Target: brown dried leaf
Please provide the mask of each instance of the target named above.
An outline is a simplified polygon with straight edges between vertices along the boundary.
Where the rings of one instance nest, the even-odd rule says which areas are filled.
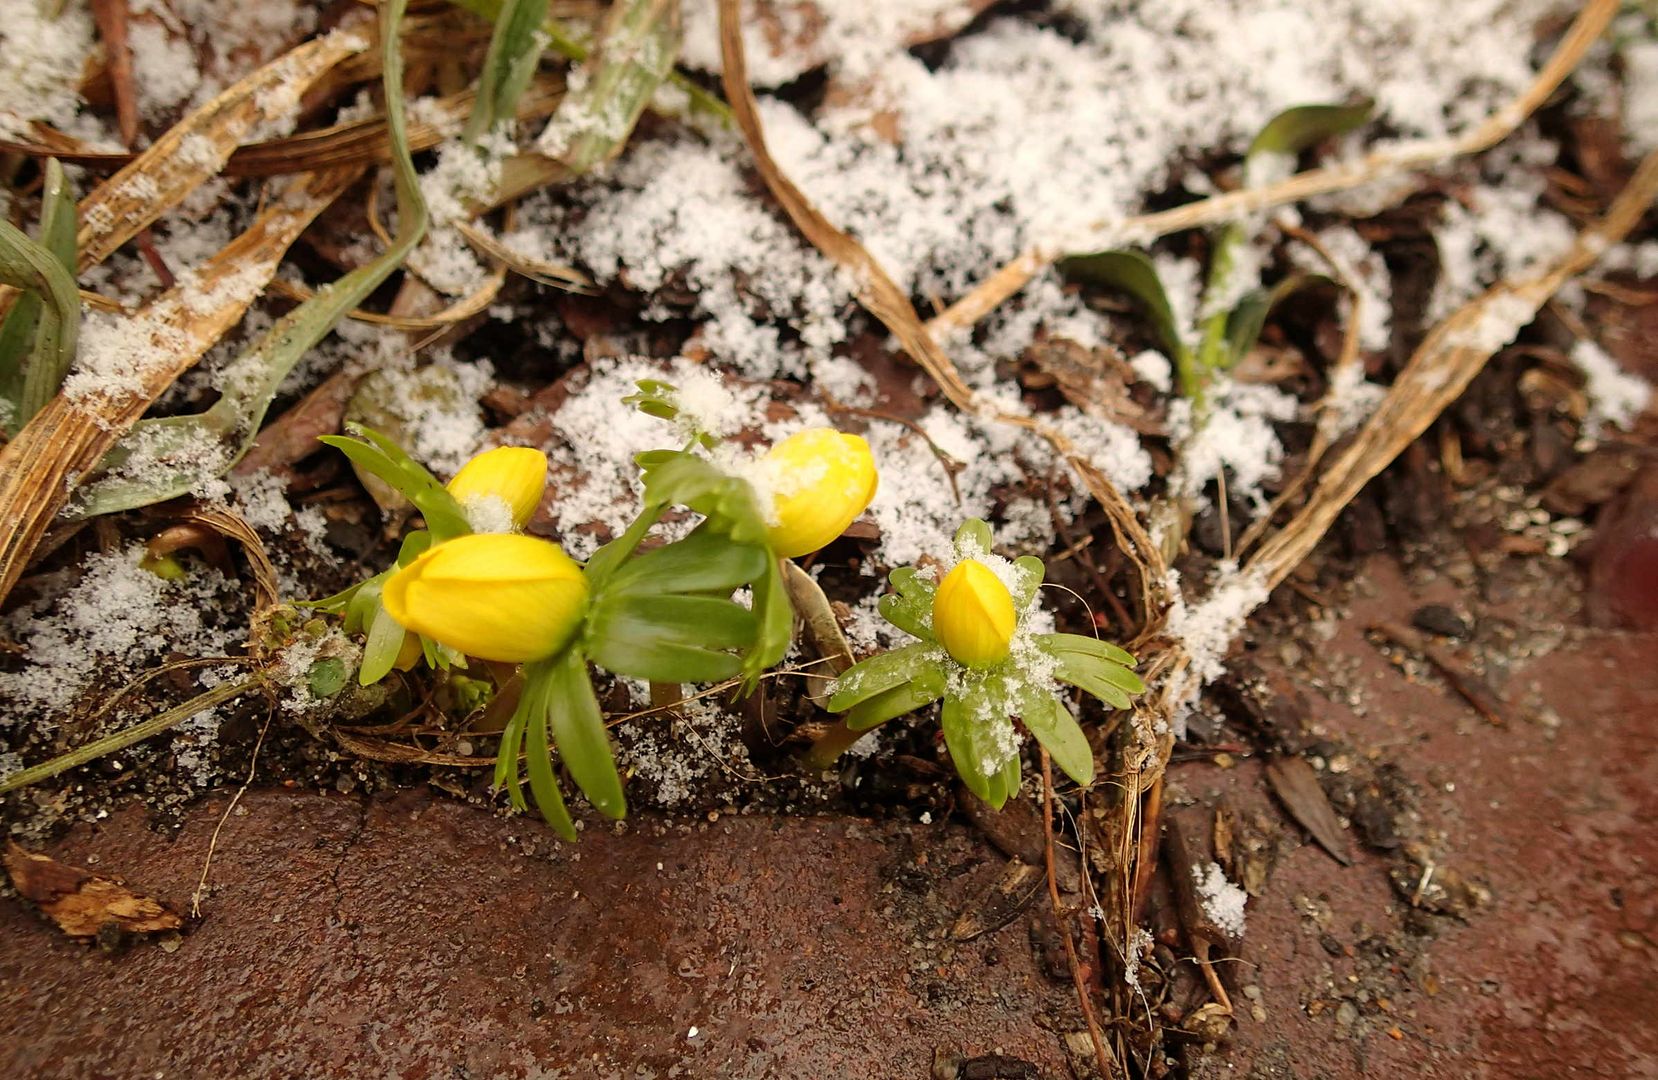
[[[1161,437],[1167,434],[1166,427],[1131,398],[1129,387],[1136,379],[1135,373],[1118,351],[1110,346],[1087,348],[1067,338],[1043,338],[1031,344],[1023,359],[1037,371],[1048,377],[1070,403],[1089,416],[1130,427],[1142,435]]]
[[[1295,821],[1302,826],[1325,851],[1344,866],[1352,865],[1345,834],[1311,766],[1301,757],[1284,757],[1268,762],[1266,776],[1273,791]]]
[[[131,890],[118,879],[106,878],[29,851],[9,841],[3,861],[14,887],[26,899],[32,902],[69,937],[96,938],[114,931],[130,934],[151,934],[181,929],[184,923],[183,917],[161,902]]]

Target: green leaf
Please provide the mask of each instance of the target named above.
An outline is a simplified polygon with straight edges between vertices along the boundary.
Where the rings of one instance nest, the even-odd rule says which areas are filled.
[[[573,122],[576,133],[561,157],[573,173],[582,174],[619,153],[661,83],[671,74],[680,48],[679,4],[656,0],[618,0],[610,6],[595,53],[597,58],[580,87],[573,85],[551,122]]]
[[[553,735],[563,762],[577,786],[600,812],[616,820],[626,815],[626,803],[599,704],[593,690],[585,660],[578,649],[569,649],[551,662],[547,682],[547,708],[544,716],[551,721]]]
[[[1034,556],[1022,556],[1014,561],[1014,567],[1021,572],[1022,582],[1013,597],[1016,610],[1022,611],[1029,607],[1039,591],[1045,576],[1045,565],[1041,559]]]
[[[900,567],[890,572],[889,582],[896,591],[883,596],[878,600],[878,611],[888,622],[913,636],[930,643],[936,640],[931,628],[932,607],[937,586],[913,567]]]
[[[462,136],[467,145],[475,142],[478,136],[515,117],[518,100],[534,75],[541,51],[540,26],[547,16],[548,0],[505,0],[497,16],[472,111]]]
[[[360,306],[403,262],[427,231],[429,218],[408,146],[403,96],[403,67],[398,37],[407,0],[385,0],[381,5],[382,82],[397,204],[398,232],[384,253],[335,281],[282,317],[231,365],[220,383],[221,397],[204,413],[140,421],[106,456],[100,467],[104,474],[81,487],[66,514],[71,517],[84,517],[136,508],[181,495],[236,464],[252,444],[278,387],[296,364],[352,310]],[[120,467],[134,457],[149,464],[139,473],[124,476]]]
[[[666,507],[663,503],[647,502],[625,532],[620,536],[599,548],[588,560],[584,568],[590,591],[596,595],[603,591],[611,578],[641,544]]]
[[[948,752],[959,776],[970,792],[986,802],[991,802],[991,777],[983,769],[984,751],[978,725],[972,721],[970,711],[961,698],[952,696],[945,700],[940,712],[941,726]]]
[[[32,242],[23,232],[0,217],[0,281],[24,291],[0,331],[0,390],[13,405],[7,425],[8,432],[16,432],[55,396],[76,355],[81,310],[79,294],[74,275],[74,213],[72,199],[67,209],[62,204],[69,197],[61,168],[53,160],[47,168],[47,196],[41,224],[41,243]],[[61,257],[64,228],[69,232],[67,267]]]
[[[1353,130],[1367,122],[1371,117],[1373,105],[1367,102],[1354,105],[1313,104],[1291,107],[1278,114],[1264,126],[1251,143],[1246,153],[1246,159],[1265,154],[1296,155],[1322,140]]]
[[[930,661],[935,654],[934,646],[924,643],[917,643],[877,654],[855,664],[836,679],[827,707],[830,712],[843,712],[869,699],[917,678],[924,667],[933,666]]]
[[[688,96],[692,112],[712,117],[725,127],[734,126],[729,106],[725,102],[690,78],[676,71],[668,76],[668,81]],[[543,32],[548,35],[548,48],[567,59],[580,62],[587,59],[592,51],[577,33],[556,18],[550,18],[543,24]],[[457,6],[493,22],[499,14],[504,0],[450,0]]]
[[[780,560],[766,552],[767,565],[765,572],[753,581],[753,609],[757,620],[755,642],[744,658],[742,695],[752,693],[763,673],[777,664],[784,658],[792,641],[795,615],[781,571]]]
[[[957,549],[965,547],[987,554],[993,551],[993,534],[989,525],[982,519],[972,518],[963,522],[954,535],[953,541]]]
[[[1137,675],[1127,669],[1106,661],[1070,654],[1062,656],[1054,676],[1092,695],[1108,706],[1118,709],[1127,709],[1131,707],[1130,695],[1142,692],[1145,687]]]
[[[944,695],[947,684],[944,672],[932,665],[918,669],[913,679],[860,702],[846,712],[844,719],[849,730],[861,732],[931,704]]]
[[[1017,793],[1021,782],[1022,761],[1019,754],[1015,753],[1008,758],[998,772],[988,777],[988,796],[985,801],[995,810],[1000,810],[1011,796]]]
[[[1184,340],[1184,329],[1177,325],[1172,309],[1153,263],[1143,255],[1132,251],[1118,250],[1067,257],[1059,262],[1058,268],[1065,277],[1127,294],[1144,311],[1164,349],[1182,371],[1188,369],[1192,362],[1191,352]]]
[[[458,502],[432,474],[387,437],[363,425],[350,425],[351,433],[368,441],[342,436],[320,436],[320,441],[341,451],[359,468],[379,478],[403,494],[425,517],[432,539],[439,542],[470,533],[471,529]]]
[[[1227,316],[1225,322],[1226,346],[1224,356],[1225,367],[1229,369],[1237,365],[1254,346],[1271,311],[1286,298],[1303,289],[1316,286],[1333,284],[1327,276],[1316,274],[1296,274],[1281,280],[1269,288],[1255,288],[1246,293]]]
[[[595,599],[588,621],[587,646],[592,659],[606,670],[658,682],[715,682],[732,676],[742,669],[743,658],[725,648],[747,648],[753,645],[757,630],[754,614],[736,603],[718,598],[689,596],[637,597],[605,595]]]
[[[765,575],[769,554],[765,547],[735,543],[704,525],[683,539],[648,552],[627,562],[611,576],[608,589],[617,593],[663,593],[730,592]]]
[[[377,602],[371,617],[359,672],[359,684],[365,686],[371,685],[383,678],[391,671],[403,646],[406,630]]]
[[[518,778],[518,760],[522,753],[531,713],[535,706],[526,678],[517,704],[502,733],[493,779],[493,787],[498,790],[504,787],[508,790],[510,806],[519,810],[528,809]],[[562,799],[558,799],[558,805],[562,810]],[[433,659],[428,649],[427,660]],[[532,764],[531,771],[533,776],[535,768]],[[550,775],[550,761],[547,766]]]
[[[550,671],[546,665],[531,665],[524,668],[524,688],[519,707],[509,728],[523,715],[522,731],[528,736],[526,763],[532,793],[543,818],[556,833],[567,841],[575,841],[577,836],[552,767],[552,748],[549,738],[549,711],[553,706],[554,689]],[[514,761],[509,781],[516,797],[515,805],[522,805],[522,794],[517,789],[517,769]]]
[[[751,486],[743,479],[729,475],[707,460],[686,452],[674,452],[662,456],[660,460],[642,461],[647,504],[680,504],[706,517],[710,528],[741,544],[766,545],[767,527]]]
[[[345,662],[337,657],[330,657],[315,662],[310,666],[307,676],[307,688],[313,699],[322,699],[332,697],[343,689],[347,680],[347,674]]]
[[[1026,695],[1020,719],[1061,769],[1079,784],[1086,786],[1092,782],[1095,770],[1093,754],[1083,731],[1064,702],[1048,691],[1033,690]]]
[[[1113,644],[1088,636],[1064,633],[1037,635],[1036,641],[1039,647],[1057,657],[1068,653],[1108,660],[1116,664],[1132,667],[1138,663],[1133,655]]]

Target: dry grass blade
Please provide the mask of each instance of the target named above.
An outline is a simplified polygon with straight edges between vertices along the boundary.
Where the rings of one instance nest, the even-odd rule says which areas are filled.
[[[262,613],[270,611],[279,603],[280,595],[277,574],[260,538],[250,524],[239,514],[223,506],[196,502],[178,516],[181,521],[202,526],[241,545],[249,562],[254,583],[256,624]]]
[[[78,206],[77,271],[82,272],[106,259],[110,254],[220,171],[237,145],[263,123],[285,120],[307,88],[337,63],[367,47],[369,41],[360,35],[337,31],[305,43],[245,77],[173,127],[144,152],[87,195]],[[15,290],[0,287],[0,313],[9,308],[16,296]]]
[[[133,80],[132,56],[129,41],[127,0],[91,0],[90,7],[102,41],[105,61],[111,83],[117,114],[117,127],[122,143],[130,148],[136,146],[139,126],[136,92]]]
[[[482,253],[497,261],[518,275],[542,284],[574,292],[597,293],[598,289],[588,277],[574,268],[529,257],[511,249],[486,230],[467,222],[458,222],[455,227],[468,242]]]
[[[367,47],[367,39],[359,35],[337,32],[307,42],[249,75],[173,127],[141,155],[82,199],[79,209],[78,268],[83,271],[98,263],[221,169],[239,143],[262,124],[285,121],[307,87],[339,61]]]
[[[145,334],[165,349],[166,361],[142,372],[142,390],[117,397],[53,398],[0,453],[0,602],[4,601],[52,519],[62,510],[80,477],[94,469],[118,439],[172,383],[241,318],[253,296],[246,288],[216,293],[214,283],[251,271],[267,282],[291,244],[311,221],[356,180],[359,170],[335,170],[295,178],[253,225],[200,268],[188,302],[179,287],[150,302],[135,318],[133,335]],[[203,296],[214,296],[216,303],[201,311]]]
[[[1027,249],[928,323],[929,332],[944,338],[976,324],[1065,253],[1100,250],[1125,244],[1141,244],[1170,233],[1237,219],[1251,213],[1360,186],[1395,174],[1434,166],[1452,158],[1478,153],[1505,139],[1560,87],[1619,11],[1619,0],[1589,0],[1532,84],[1520,96],[1468,132],[1453,139],[1426,140],[1378,151],[1355,162],[1311,170],[1263,187],[1235,191],[1163,211],[1095,225],[1088,235],[1078,236],[1063,245],[1043,245]]]
[[[391,145],[384,117],[372,117],[237,147],[223,166],[223,175],[240,177],[281,175],[347,164],[385,163],[391,161]],[[36,123],[32,142],[0,139],[0,150],[41,158],[52,156],[97,170],[113,170],[134,161],[134,154],[93,150],[75,139]],[[422,112],[422,119],[409,122],[408,133],[410,150],[416,152],[437,146],[463,125],[473,106],[475,91],[468,90],[432,101]],[[519,120],[542,118],[552,113],[564,96],[563,78],[546,74],[535,81],[519,100],[516,115]]]

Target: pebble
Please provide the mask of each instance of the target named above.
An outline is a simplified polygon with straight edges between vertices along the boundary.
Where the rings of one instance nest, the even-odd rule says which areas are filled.
[[[1443,604],[1428,604],[1417,608],[1412,615],[1412,624],[1419,630],[1459,640],[1465,640],[1471,636],[1471,629],[1466,621],[1449,607]]]

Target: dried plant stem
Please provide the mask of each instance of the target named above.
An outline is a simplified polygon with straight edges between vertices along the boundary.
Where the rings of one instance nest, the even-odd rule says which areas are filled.
[[[1043,786],[1044,816],[1044,857],[1048,890],[1058,932],[1065,950],[1079,1006],[1083,1014],[1095,1052],[1097,1065],[1103,1078],[1110,1078],[1118,1074],[1111,1066],[1111,1062],[1082,972],[1072,937],[1070,918],[1064,908],[1058,888],[1054,844],[1054,794],[1050,758],[1047,749],[1040,749]]]
[[[1064,254],[1091,251],[1129,243],[1142,244],[1169,233],[1236,219],[1259,211],[1357,187],[1401,173],[1432,167],[1451,159],[1484,151],[1508,136],[1553,94],[1580,62],[1620,8],[1617,0],[1589,0],[1531,85],[1513,101],[1494,112],[1473,129],[1456,138],[1425,140],[1379,150],[1357,161],[1310,170],[1271,185],[1227,193],[1164,211],[1096,224],[1089,230],[1062,243],[1033,246],[1005,265],[927,324],[928,333],[941,340],[975,325]]]

